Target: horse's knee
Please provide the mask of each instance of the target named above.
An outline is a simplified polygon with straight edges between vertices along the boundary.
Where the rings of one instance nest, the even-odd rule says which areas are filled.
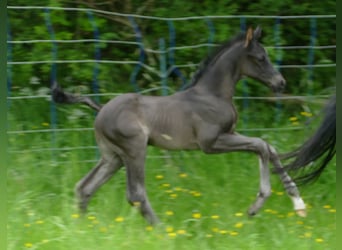
[[[126,194],[128,202],[133,206],[140,206],[146,199],[146,195],[145,190],[143,187],[135,186],[134,187],[128,186],[127,190],[127,194]]]
[[[267,159],[267,161],[270,157],[270,153],[271,155],[269,148],[269,144],[262,139],[260,138],[255,138],[251,146],[251,149],[260,155],[263,159]]]

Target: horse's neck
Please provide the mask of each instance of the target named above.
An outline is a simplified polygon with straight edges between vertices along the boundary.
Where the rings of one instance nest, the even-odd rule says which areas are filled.
[[[235,86],[240,78],[238,60],[238,56],[227,52],[220,57],[215,63],[215,64],[211,66],[194,87],[213,95],[227,99],[231,99],[235,92]]]

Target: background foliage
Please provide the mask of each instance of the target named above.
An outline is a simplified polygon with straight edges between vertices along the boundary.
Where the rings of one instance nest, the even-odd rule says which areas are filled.
[[[168,249],[316,249],[335,249],[336,233],[335,213],[336,161],[332,162],[318,182],[309,187],[300,187],[310,215],[304,220],[294,216],[289,198],[284,193],[277,176],[272,175],[272,196],[258,216],[251,220],[244,215],[245,211],[255,197],[258,184],[257,160],[255,155],[241,153],[209,156],[196,152],[167,152],[153,148],[149,148],[147,179],[148,191],[153,205],[164,224],[157,228],[148,227],[138,214],[130,208],[125,199],[125,174],[123,170],[98,192],[90,203],[89,213],[82,219],[74,205],[73,188],[76,182],[89,171],[98,157],[92,130],[48,132],[37,132],[56,127],[63,129],[92,127],[94,115],[92,111],[81,106],[55,108],[48,98],[9,99],[8,129],[20,133],[9,133],[10,161],[8,172],[8,249],[114,249]],[[206,0],[202,1],[126,0],[101,1],[9,0],[8,6],[52,6],[90,8],[114,12],[162,17],[175,17],[217,15],[317,15],[335,14],[336,1],[261,0],[257,1]],[[313,129],[282,131],[281,127],[305,125],[310,115],[320,116],[321,103],[314,96],[312,102],[297,100],[285,101],[276,104],[267,100],[250,101],[246,107],[245,100],[235,100],[241,117],[237,128],[276,127],[274,131],[249,131],[245,133],[265,139],[281,152],[291,150],[311,134]],[[311,19],[280,19],[279,36],[275,36],[275,18],[245,18],[245,27],[262,25],[264,46],[307,46],[311,44]],[[332,67],[314,68],[312,72],[305,68],[281,68],[288,85],[284,95],[303,95],[330,94],[336,83],[336,69]],[[51,64],[33,64],[8,65],[10,97],[48,95],[51,76]],[[47,13],[43,10],[8,10],[8,41],[52,39],[46,24]],[[86,12],[50,10],[51,22],[56,40],[94,39],[94,29]],[[63,87],[78,93],[93,93],[94,63],[64,63],[57,65],[57,79]],[[164,38],[167,46],[169,41],[169,27],[167,21],[134,18],[140,29],[145,50],[146,64],[160,70],[160,56],[150,51],[159,49],[160,38]],[[135,64],[99,64],[97,79],[101,93],[136,91],[130,80]],[[137,42],[131,22],[127,17],[93,13],[100,39]],[[177,47],[209,42],[210,34],[206,20],[174,21]],[[8,61],[29,61],[52,60],[52,42],[9,44]],[[99,43],[101,60],[138,61],[140,51],[137,45],[110,43]],[[58,43],[57,60],[81,60],[94,59],[95,43]],[[308,49],[284,50],[268,49],[272,61],[284,65],[307,65],[310,53]],[[216,32],[212,42],[217,44],[239,33],[244,22],[238,19],[211,19]],[[317,33],[315,45],[336,45],[336,19],[317,20]],[[213,47],[175,50],[175,61],[177,65],[197,64],[207,56]],[[237,96],[270,96],[270,90],[249,79],[245,83],[237,85]],[[161,86],[161,77],[143,68],[135,78],[141,90]],[[336,49],[315,50],[313,64],[336,63]],[[173,73],[166,78],[170,93],[178,90],[182,83]],[[196,69],[196,66],[179,68],[188,81]],[[58,114],[57,124],[51,124],[53,110]],[[308,128],[315,128],[320,120],[316,120]],[[149,92],[160,95],[161,90]],[[109,97],[100,97],[102,103]]]
[[[54,6],[67,7],[92,8],[121,13],[137,14],[161,17],[174,17],[216,15],[304,15],[335,14],[335,1],[299,1],[289,0],[276,2],[272,1],[226,1],[204,1],[200,4],[195,1],[121,1],[48,1],[12,0],[7,4],[12,5]],[[20,40],[51,39],[46,27],[44,10],[8,10],[11,40]],[[94,39],[93,29],[86,12],[51,10],[51,21],[55,34],[55,39]],[[95,19],[99,32],[99,39],[135,41],[135,34],[127,17],[123,17],[103,14],[95,14]],[[103,91],[133,91],[129,83],[129,76],[132,71],[132,66],[118,65],[101,65],[99,80]],[[299,19],[281,19],[280,32],[281,39],[279,45],[310,45],[310,19]],[[176,33],[176,45],[184,46],[208,42],[208,28],[203,20],[174,21]],[[145,48],[158,49],[158,42],[161,37],[167,41],[169,37],[167,22],[163,21],[137,18],[136,21],[141,31]],[[13,87],[26,87],[29,79],[36,76],[40,83],[46,86],[49,81],[50,73],[50,65],[22,65],[13,67]],[[92,65],[86,64],[60,64],[58,68],[58,79],[66,85],[85,84],[92,82]],[[27,61],[47,60],[51,59],[51,43],[35,43],[31,44],[13,44],[12,61]],[[87,43],[58,44],[58,59],[62,60],[81,59],[94,59],[94,45]],[[129,45],[107,44],[102,43],[101,48],[101,59],[123,60],[137,60],[139,47]],[[215,30],[214,43],[219,43],[228,39],[240,31],[240,19],[212,19]],[[317,36],[316,45],[336,44],[336,19],[321,20],[317,19]],[[306,70],[300,69],[288,69],[283,72],[289,83],[287,91],[291,93],[307,93]],[[267,46],[275,45],[274,27],[275,19],[259,19],[247,18],[246,26],[262,25],[264,33],[263,43]],[[177,64],[198,63],[209,53],[206,47],[194,50],[177,50],[175,56]],[[299,49],[282,52],[282,64],[307,64],[308,58],[308,49]],[[319,90],[334,84],[334,68],[315,69],[315,89]],[[314,63],[335,62],[335,50],[315,50]],[[138,77],[139,85],[144,88],[157,83],[161,80],[156,76],[142,71]],[[156,54],[146,52],[147,61],[151,65],[159,68]],[[180,69],[189,80],[194,69]],[[170,76],[169,87],[178,86]]]

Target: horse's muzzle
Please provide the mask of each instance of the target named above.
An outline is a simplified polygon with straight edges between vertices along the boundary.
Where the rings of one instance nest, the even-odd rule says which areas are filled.
[[[281,93],[284,89],[286,85],[286,81],[280,73],[279,75],[278,75],[272,79],[271,83],[271,87],[273,91],[273,92],[277,93]]]

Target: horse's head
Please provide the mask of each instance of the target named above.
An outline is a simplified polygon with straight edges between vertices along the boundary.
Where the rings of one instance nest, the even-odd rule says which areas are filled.
[[[241,72],[242,74],[260,81],[266,84],[271,87],[273,91],[277,92],[283,90],[286,84],[286,82],[280,72],[275,69],[270,60],[267,54],[265,49],[258,41],[261,36],[261,29],[259,26],[253,31],[250,27],[246,33],[245,40],[243,46],[246,51],[246,55],[243,60],[241,66]]]

